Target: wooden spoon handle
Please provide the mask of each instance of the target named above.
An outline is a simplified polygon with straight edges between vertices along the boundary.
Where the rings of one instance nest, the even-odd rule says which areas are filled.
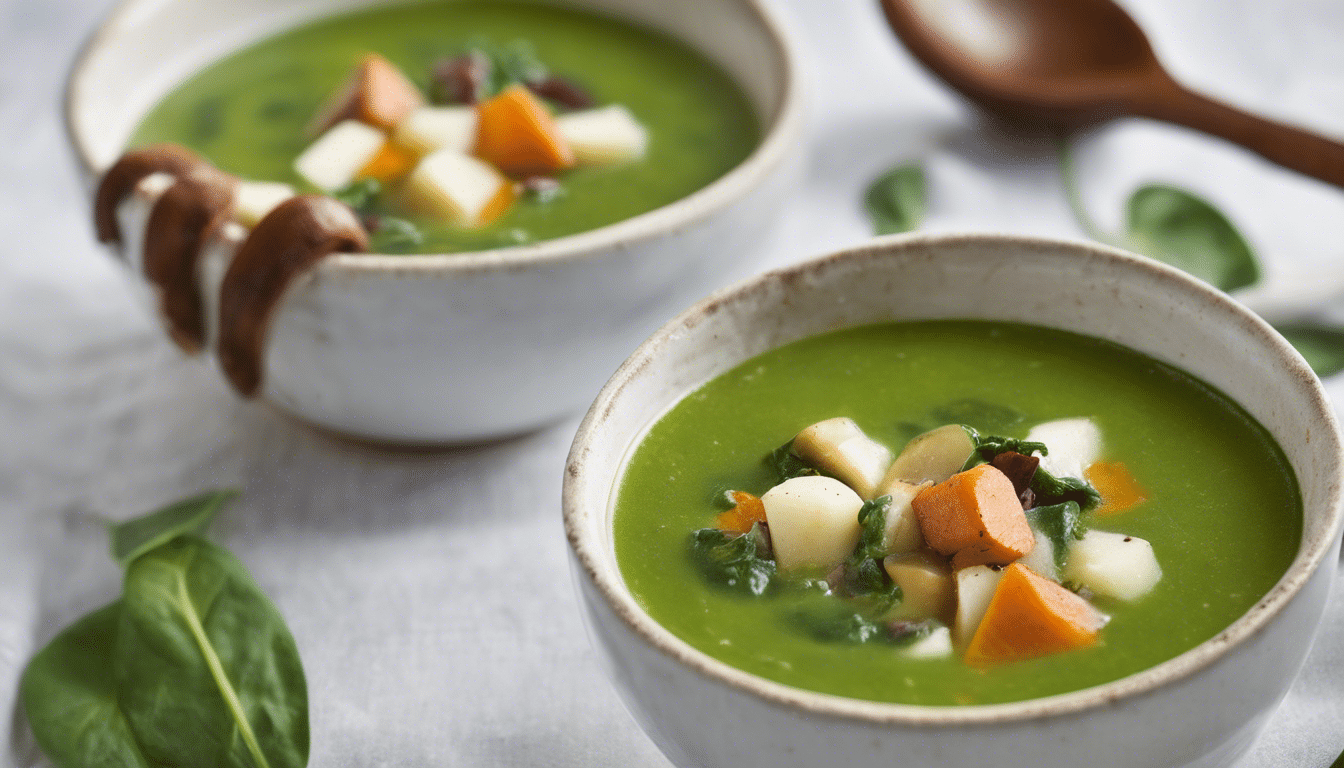
[[[1133,100],[1132,108],[1136,114],[1186,126],[1220,137],[1249,149],[1282,166],[1344,188],[1344,144],[1301,129],[1252,115],[1187,89],[1169,78],[1162,78],[1155,86]]]

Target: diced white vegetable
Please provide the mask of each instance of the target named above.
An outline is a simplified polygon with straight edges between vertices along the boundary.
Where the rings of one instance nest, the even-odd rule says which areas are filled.
[[[984,616],[1002,575],[1001,571],[997,571],[983,565],[976,565],[955,572],[955,579],[957,591],[957,605],[953,636],[958,645],[964,645],[970,641]]]
[[[907,444],[891,465],[882,482],[881,492],[886,493],[886,486],[897,481],[913,484],[926,482],[941,483],[960,471],[972,453],[974,447],[968,434],[960,425],[946,425],[915,437]]]
[[[233,218],[245,227],[252,228],[273,209],[295,195],[295,191],[290,185],[280,182],[258,181],[240,181],[236,187]]]
[[[807,566],[830,570],[844,560],[857,545],[861,532],[857,516],[864,502],[853,490],[839,480],[823,476],[805,476],[790,479],[766,492],[762,497],[773,547],[779,567],[785,570]]]
[[[892,454],[886,447],[867,437],[851,418],[837,417],[813,424],[800,432],[793,441],[792,451],[810,464],[840,479],[852,488],[865,500],[875,498],[877,488],[892,460]]]
[[[1059,572],[1056,562],[1053,543],[1050,538],[1037,528],[1032,527],[1035,540],[1035,544],[1032,550],[1018,561],[1039,575],[1058,582],[1060,578]]]
[[[121,234],[122,255],[135,273],[143,273],[144,251],[147,225],[154,205],[167,189],[175,183],[176,176],[162,171],[146,175],[117,206],[116,214]]]
[[[611,105],[606,107],[559,115],[556,119],[557,130],[573,151],[579,164],[611,164],[643,158],[647,148],[648,137],[645,129],[623,105]]]
[[[899,554],[913,551],[923,546],[925,542],[917,517],[912,506],[912,500],[929,484],[914,485],[898,482],[889,485],[884,492],[892,498],[887,510],[882,546],[883,554]]]
[[[1048,449],[1048,455],[1041,458],[1040,467],[1058,477],[1082,478],[1084,470],[1099,458],[1101,451],[1101,433],[1095,423],[1087,418],[1071,418],[1046,422],[1035,426],[1029,432],[1025,440],[1044,443]]]
[[[942,658],[951,656],[953,652],[953,647],[950,630],[943,625],[935,628],[927,635],[904,649],[903,654],[910,658],[921,659]]]
[[[475,108],[468,106],[449,106],[445,107],[421,107],[413,111],[395,126],[393,140],[409,151],[422,156],[444,148],[464,154],[469,152],[475,140],[477,125],[477,114]]]
[[[376,156],[386,141],[382,131],[355,120],[344,120],[333,126],[300,154],[294,163],[295,170],[304,178],[322,190],[331,192],[344,187],[354,180],[360,170]]]
[[[484,219],[489,204],[509,185],[509,181],[491,165],[477,158],[451,150],[444,149],[433,153],[422,159],[406,180],[404,190],[405,200],[410,206],[459,226],[472,227],[487,223]]]
[[[1082,540],[1073,542],[1068,551],[1064,572],[1066,580],[1075,581],[1100,594],[1128,601],[1137,599],[1148,593],[1161,579],[1162,572],[1150,543],[1143,539],[1118,533],[1093,530],[1087,532]]]
[[[951,620],[956,603],[956,588],[952,572],[945,558],[923,551],[885,557],[883,562],[884,568],[895,584],[901,588],[902,598],[898,611],[899,616],[919,618],[936,618],[943,621]]]
[[[248,230],[239,222],[228,222],[203,244],[197,264],[197,281],[203,303],[203,312],[205,328],[205,349],[213,349],[216,343],[218,328],[220,288],[225,274],[237,251],[247,236]]]

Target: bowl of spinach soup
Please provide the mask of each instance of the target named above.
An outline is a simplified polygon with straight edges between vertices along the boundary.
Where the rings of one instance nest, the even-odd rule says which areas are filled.
[[[794,48],[766,4],[753,0],[669,4],[642,0],[522,0],[149,2],[125,0],[85,48],[68,83],[66,114],[70,137],[95,192],[95,228],[140,279],[170,335],[185,351],[213,357],[234,389],[318,425],[366,438],[413,443],[460,442],[509,434],[542,425],[580,408],[622,357],[664,319],[707,291],[753,272],[773,213],[797,177],[802,115]]]
[[[563,505],[584,615],[605,668],[643,727],[676,765],[1145,766],[1226,766],[1243,754],[1300,669],[1334,577],[1341,522],[1341,449],[1337,422],[1316,377],[1291,347],[1252,313],[1191,277],[1150,260],[1101,246],[1008,236],[897,236],[747,281],[702,300],[647,340],[605,387],[580,428],[567,465]]]

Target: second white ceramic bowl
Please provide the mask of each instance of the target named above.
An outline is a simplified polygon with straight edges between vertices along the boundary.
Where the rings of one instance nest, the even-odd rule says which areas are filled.
[[[328,259],[290,289],[274,316],[267,345],[263,397],[302,419],[351,435],[404,443],[462,442],[510,434],[545,424],[581,408],[628,353],[665,319],[710,290],[756,271],[773,218],[798,175],[803,123],[795,48],[766,4],[758,0],[565,0],[566,4],[634,21],[687,42],[721,65],[744,89],[763,126],[763,141],[747,160],[719,180],[676,203],[602,229],[532,245],[475,253],[419,256],[339,255]],[[396,0],[126,0],[94,36],[73,70],[67,92],[67,122],[73,144],[92,180],[116,159],[139,119],[178,82],[221,55],[308,20]]]
[[[1341,517],[1341,444],[1336,420],[1317,379],[1298,354],[1264,322],[1224,295],[1166,265],[1104,247],[1004,236],[950,236],[889,239],[760,277],[712,296],[667,324],[630,358],[603,390],[579,429],[567,466],[562,504],[585,616],[605,666],[641,725],[677,766],[770,768],[841,765],[851,768],[1069,768],[1102,764],[1111,768],[1212,768],[1229,765],[1246,750],[1300,669],[1325,606],[1339,552]],[[625,460],[651,424],[693,389],[757,354],[800,338],[864,323],[941,318],[973,318],[1031,323],[1108,339],[1179,367],[1224,391],[1261,422],[1282,446],[1300,483],[1305,514],[1303,539],[1295,559],[1278,584],[1248,612],[1216,637],[1161,665],[1104,685],[1044,699],[988,706],[924,707],[853,700],[796,689],[739,671],[689,646],[650,618],[625,586],[616,562],[611,523],[613,500]]]

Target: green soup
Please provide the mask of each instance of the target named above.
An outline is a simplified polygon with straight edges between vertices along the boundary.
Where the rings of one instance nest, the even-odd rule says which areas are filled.
[[[686,45],[664,35],[609,18],[538,3],[462,0],[387,7],[333,18],[278,35],[216,62],[177,88],[148,114],[133,136],[132,143],[176,142],[196,150],[222,169],[249,179],[283,181],[308,190],[291,167],[294,160],[313,139],[304,130],[316,111],[343,82],[364,52],[378,52],[400,67],[425,92],[432,64],[477,42],[503,46],[525,40],[552,72],[573,79],[592,92],[598,104],[623,103],[646,128],[649,138],[645,159],[621,166],[574,169],[563,176],[563,196],[553,201],[520,200],[504,216],[480,230],[463,230],[412,216],[427,237],[419,252],[446,252],[492,248],[556,238],[615,223],[683,198],[717,179],[745,159],[759,141],[759,125],[743,92],[723,71]]]
[[[684,398],[654,425],[629,459],[615,503],[615,551],[623,576],[636,598],[658,622],[699,650],[742,670],[797,687],[855,698],[926,705],[987,704],[1059,694],[1115,680],[1160,663],[1214,636],[1247,611],[1284,574],[1299,544],[1302,526],[1301,496],[1287,459],[1263,427],[1220,392],[1176,369],[1108,342],[1031,326],[970,321],[940,321],[860,327],[795,342],[747,361]],[[921,660],[903,657],[887,644],[822,642],[793,629],[786,618],[795,598],[770,594],[759,597],[730,593],[705,583],[688,556],[688,534],[713,524],[726,488],[760,494],[778,481],[761,459],[808,425],[835,416],[850,416],[871,436],[898,452],[911,436],[941,424],[962,423],[986,432],[1022,437],[1032,425],[1057,418],[1090,416],[1104,435],[1103,458],[1123,461],[1144,489],[1148,500],[1127,512],[1091,521],[1093,528],[1142,537],[1152,543],[1164,575],[1153,591],[1135,602],[1094,600],[1111,618],[1096,646],[1037,659],[976,669],[953,657]]]

